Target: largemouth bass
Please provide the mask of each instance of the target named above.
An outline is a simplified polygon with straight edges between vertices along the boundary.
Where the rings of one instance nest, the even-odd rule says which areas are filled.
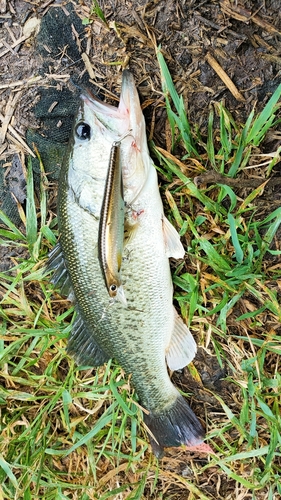
[[[133,77],[126,69],[123,73],[120,102],[118,108],[99,101],[87,93],[83,95],[75,122],[67,156],[64,162],[59,183],[58,212],[60,243],[51,253],[49,266],[55,268],[53,282],[60,285],[64,294],[68,294],[75,299],[77,314],[68,343],[68,351],[79,364],[97,366],[114,357],[127,373],[132,375],[132,381],[144,410],[144,420],[150,431],[153,451],[158,457],[162,456],[164,447],[186,445],[194,448],[208,446],[201,443],[205,433],[201,424],[169,378],[166,363],[173,370],[183,368],[192,360],[196,352],[196,344],[188,329],[173,307],[173,288],[168,257],[183,258],[184,251],[177,232],[164,215],[162,202],[159,193],[156,170],[150,157],[147,145],[145,123]],[[97,251],[101,214],[112,144],[121,140],[120,159],[122,168],[125,209],[125,224],[132,229],[131,236],[125,240],[122,258],[122,281],[127,302],[127,308],[117,300],[112,303],[105,282]]]

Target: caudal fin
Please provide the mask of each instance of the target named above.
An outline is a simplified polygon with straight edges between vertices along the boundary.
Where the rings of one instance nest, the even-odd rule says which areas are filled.
[[[144,421],[154,438],[150,435],[151,444],[153,451],[157,458],[163,457],[164,447],[175,447],[185,445],[191,448],[198,449],[198,445],[202,444],[205,433],[201,424],[183,397],[179,393],[179,396],[171,407],[160,413],[154,413],[144,414]]]

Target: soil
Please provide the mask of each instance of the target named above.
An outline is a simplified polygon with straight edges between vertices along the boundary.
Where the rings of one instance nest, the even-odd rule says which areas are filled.
[[[91,2],[65,2],[45,1],[25,2],[16,0],[9,2],[2,0],[0,4],[0,35],[2,42],[0,53],[0,95],[0,112],[5,119],[5,128],[8,120],[6,109],[10,99],[17,97],[16,103],[8,107],[11,117],[9,122],[24,139],[27,128],[40,126],[34,119],[31,111],[40,87],[60,90],[69,84],[70,77],[88,84],[89,76],[82,58],[82,52],[88,56],[94,79],[90,78],[105,94],[107,99],[118,99],[121,67],[129,66],[136,78],[149,129],[152,115],[156,113],[155,120],[154,139],[165,147],[165,138],[162,125],[165,119],[161,102],[161,90],[159,69],[155,55],[155,47],[160,45],[167,62],[177,89],[184,97],[190,122],[197,125],[203,133],[206,129],[209,106],[214,101],[223,101],[238,122],[244,122],[254,105],[261,108],[281,81],[281,40],[280,36],[281,24],[280,4],[278,0],[229,2],[216,0],[199,2],[194,0],[177,2],[173,0],[135,1],[101,1],[100,5],[106,19],[107,26],[95,15],[90,14]],[[216,60],[238,89],[241,98],[235,98],[208,62],[210,54]],[[26,151],[2,131],[1,159],[8,159],[13,152]],[[90,21],[84,28],[73,14],[74,9],[81,19]],[[36,34],[43,18],[44,23],[38,39]],[[15,42],[25,37],[21,44]]]

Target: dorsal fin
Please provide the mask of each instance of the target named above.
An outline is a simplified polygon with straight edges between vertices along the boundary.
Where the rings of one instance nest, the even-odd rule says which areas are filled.
[[[92,333],[86,325],[79,310],[77,310],[71,333],[68,341],[67,352],[74,357],[77,364],[91,366],[100,366],[107,362],[110,358],[98,345],[93,337]]]
[[[51,251],[49,254],[49,258],[45,268],[45,272],[54,271],[51,280],[52,283],[60,288],[61,295],[69,297],[69,300],[74,300],[74,295],[71,282],[70,277],[67,270],[60,243],[58,243]]]

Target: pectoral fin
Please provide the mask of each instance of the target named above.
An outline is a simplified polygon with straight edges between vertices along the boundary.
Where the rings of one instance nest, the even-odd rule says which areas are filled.
[[[180,240],[180,236],[176,230],[166,217],[163,216],[162,222],[163,226],[163,230],[164,240],[166,252],[167,257],[172,257],[176,259],[184,258],[185,251],[182,244]]]
[[[166,360],[169,368],[173,370],[177,370],[182,368],[191,362],[195,355],[197,350],[197,347],[193,337],[188,328],[180,317],[174,309],[175,317],[174,330],[169,344],[166,350]]]

